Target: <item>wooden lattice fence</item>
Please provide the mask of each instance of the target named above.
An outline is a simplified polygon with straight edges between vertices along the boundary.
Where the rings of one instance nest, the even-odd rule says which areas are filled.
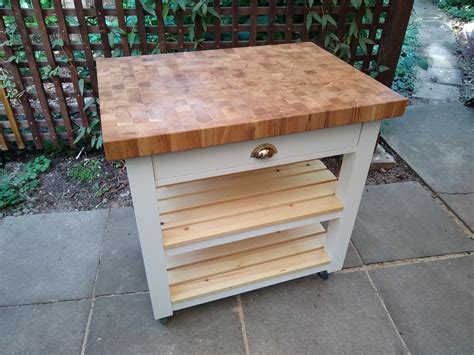
[[[414,0],[162,0],[19,0],[0,0],[0,40],[2,44],[0,81],[6,89],[0,89],[0,149],[32,147],[36,148],[57,147],[63,144],[73,147],[79,126],[88,127],[97,123],[100,109],[96,101],[98,91],[94,59],[98,57],[122,56],[284,43],[295,41],[312,41],[330,50],[387,85],[391,84]]]

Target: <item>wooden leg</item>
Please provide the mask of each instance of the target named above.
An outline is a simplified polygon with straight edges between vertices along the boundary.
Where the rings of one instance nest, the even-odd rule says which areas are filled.
[[[152,159],[151,157],[140,157],[140,158],[127,159],[126,163],[128,175],[140,241],[153,310],[155,319],[159,319],[167,317],[173,314],[171,302],[167,270],[166,269],[166,257],[164,252],[157,199]]]
[[[344,203],[344,209],[341,218],[329,222],[327,234],[326,251],[331,259],[330,269],[329,272],[333,272],[342,269],[360,203],[378,134],[380,127],[380,121],[376,121],[363,124],[356,152],[344,155],[343,161],[336,190],[336,195]]]

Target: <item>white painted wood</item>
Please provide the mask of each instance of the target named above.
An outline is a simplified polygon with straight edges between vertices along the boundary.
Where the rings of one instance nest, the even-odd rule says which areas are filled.
[[[154,315],[155,319],[167,317],[173,314],[170,295],[168,275],[166,268],[166,257],[164,252],[156,192],[152,157],[141,157],[126,160],[127,172],[131,190],[135,214],[147,278]]]
[[[251,141],[180,152],[127,160],[127,167],[144,261],[155,319],[171,316],[173,311],[301,277],[326,270],[332,272],[342,268],[361,198],[379,128],[380,122],[366,123]],[[167,250],[163,249],[162,237],[155,185],[157,181],[162,185],[273,166],[319,158],[344,153],[344,159],[339,178],[336,194],[344,205],[344,211],[253,230]],[[325,249],[331,261],[329,264],[240,287],[230,290],[175,304],[171,304],[168,276],[166,270],[166,256],[187,252],[301,226],[322,221],[329,221]],[[274,144],[279,151],[275,157],[268,160],[259,160],[250,158],[251,151],[258,145],[265,142]]]
[[[350,125],[268,138],[196,149],[181,152],[161,154],[153,157],[155,168],[155,176],[160,186],[209,177],[257,169],[286,164],[329,156],[344,154],[355,151],[361,128],[361,124]],[[249,157],[253,149],[263,143],[270,143],[276,146],[278,153],[271,158],[262,160]]]
[[[343,161],[336,190],[336,195],[344,205],[344,209],[341,218],[329,222],[327,233],[326,246],[326,251],[331,259],[330,269],[327,271],[332,272],[342,269],[360,203],[376,142],[380,127],[380,121],[373,121],[375,122],[364,123],[361,132],[356,152],[344,155]]]
[[[177,310],[194,306],[200,304],[210,302],[219,299],[243,293],[257,289],[288,281],[299,278],[314,274],[328,269],[328,265],[322,265],[315,268],[312,268],[274,278],[261,281],[221,292],[190,300],[173,304],[173,310]],[[314,282],[318,282],[318,280],[314,280]]]
[[[227,236],[208,240],[174,248],[166,249],[166,255],[172,256],[213,246],[225,244],[232,242],[250,238],[278,231],[281,231],[302,226],[340,218],[342,212],[337,212],[304,219],[287,223],[274,225],[267,227],[252,230]]]

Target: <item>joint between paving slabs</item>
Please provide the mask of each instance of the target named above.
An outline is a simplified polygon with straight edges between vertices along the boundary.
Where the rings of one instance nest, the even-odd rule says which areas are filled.
[[[242,303],[241,300],[241,296],[240,294],[236,296],[237,303],[236,312],[237,312],[241,327],[241,329],[246,355],[249,355],[250,353],[249,345],[248,340],[246,329],[245,320]]]
[[[97,282],[101,263],[101,259],[105,242],[105,238],[109,227],[109,220],[111,211],[109,208],[107,216],[105,227],[102,236],[101,244],[99,254],[97,267],[92,290],[92,295],[90,300],[91,304],[89,313],[84,332],[84,336],[81,349],[81,355],[84,355],[86,349],[91,321],[96,299],[95,295]]]
[[[368,271],[364,271],[374,291],[386,314],[389,319],[389,321],[396,332],[405,349],[407,352],[407,354],[411,355],[411,353],[406,343],[403,338],[401,333],[398,328],[389,311],[375,284],[370,276]]]
[[[474,256],[474,250],[470,250],[472,251],[467,251],[455,253],[441,255],[421,257],[406,259],[366,264],[359,266],[347,268],[335,273],[342,273],[363,272],[373,270],[409,265],[423,263],[427,262],[440,261],[458,258],[463,257]]]

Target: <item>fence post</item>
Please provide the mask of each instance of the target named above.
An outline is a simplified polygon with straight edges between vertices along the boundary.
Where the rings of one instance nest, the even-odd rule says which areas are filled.
[[[414,1],[415,0],[397,1],[392,1],[389,2],[389,6],[383,30],[381,45],[380,59],[380,65],[383,65],[389,68],[389,69],[378,76],[377,80],[390,87],[394,79],[395,73],[409,21]]]

